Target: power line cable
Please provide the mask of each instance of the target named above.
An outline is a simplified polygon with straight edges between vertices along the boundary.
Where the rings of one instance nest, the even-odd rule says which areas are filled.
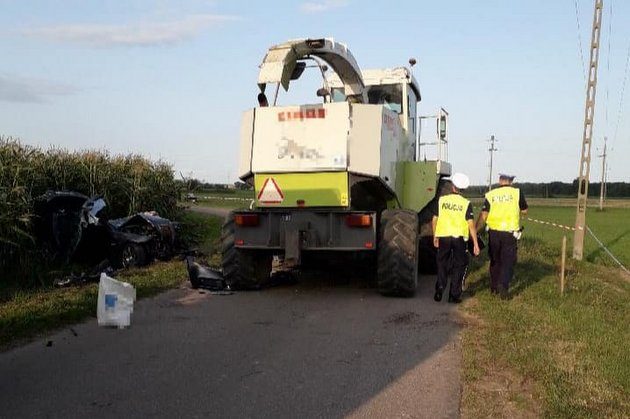
[[[586,69],[582,43],[581,34],[581,28],[579,16],[579,12],[578,1],[574,0],[576,20],[577,26],[577,32],[579,52],[581,60],[584,81],[586,82]]]
[[[630,68],[630,43],[629,41],[627,52],[624,74],[620,96],[618,113],[617,118],[613,139],[613,145],[617,137],[620,124],[623,114],[624,96]]]
[[[630,275],[630,270],[624,266],[622,262],[608,249],[600,239],[596,236],[595,235],[591,229],[587,226],[587,230],[593,238],[608,255],[626,274]]]
[[[608,136],[609,122],[609,100],[610,76],[611,50],[612,28],[613,4],[613,0],[610,0],[609,5],[609,17],[607,47],[607,74],[606,81],[605,104],[605,123],[604,136]]]

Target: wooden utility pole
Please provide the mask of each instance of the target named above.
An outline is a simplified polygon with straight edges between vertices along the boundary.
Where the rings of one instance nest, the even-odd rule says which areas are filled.
[[[600,187],[600,194],[599,207],[600,211],[603,210],[603,206],[605,197],[606,179],[606,168],[607,146],[607,137],[604,137],[604,147],[603,154],[599,156],[602,160],[602,173]]]
[[[587,85],[584,124],[583,137],[579,170],[577,207],[574,238],[573,245],[573,258],[577,260],[582,260],[583,256],[583,249],[586,224],[586,214],[590,168],[592,136],[595,105],[597,78],[597,72],[599,57],[599,46],[601,31],[602,20],[603,0],[595,0],[595,6],[592,31],[589,66]]]
[[[493,170],[493,153],[499,150],[495,147],[495,142],[499,140],[496,140],[494,135],[491,135],[491,137],[489,141],[490,143],[490,148],[488,149],[490,154],[489,168],[488,185],[488,190],[492,190]]]

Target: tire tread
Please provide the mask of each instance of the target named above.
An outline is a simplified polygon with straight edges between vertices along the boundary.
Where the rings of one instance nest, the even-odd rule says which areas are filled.
[[[418,257],[418,247],[417,243],[418,231],[418,221],[416,213],[408,210],[393,209],[395,210],[385,210],[381,215],[381,221],[379,231],[377,278],[378,289],[381,294],[391,296],[410,297],[414,295],[417,287]]]
[[[259,289],[269,283],[270,279],[272,255],[259,251],[255,251],[236,248],[234,242],[234,215],[232,211],[226,219],[222,227],[221,239],[222,261],[223,274],[228,284],[234,289],[244,290]]]

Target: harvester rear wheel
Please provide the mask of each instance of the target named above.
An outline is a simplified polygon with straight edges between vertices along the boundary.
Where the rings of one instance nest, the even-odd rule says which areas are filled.
[[[395,209],[383,211],[381,215],[377,256],[378,261],[377,274],[378,289],[381,294],[390,296],[409,297],[414,295],[417,287],[418,267],[418,227],[417,214],[411,211]]]
[[[223,225],[221,237],[222,245],[222,263],[223,273],[227,283],[234,289],[248,290],[259,289],[270,282],[270,277],[272,266],[272,254],[263,251],[243,249],[236,248],[234,242],[234,214],[230,213]]]

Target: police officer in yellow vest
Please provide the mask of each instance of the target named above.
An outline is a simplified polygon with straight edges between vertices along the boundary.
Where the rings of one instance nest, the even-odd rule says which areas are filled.
[[[499,187],[488,192],[485,196],[485,201],[477,222],[477,229],[483,228],[484,221],[488,228],[489,252],[490,261],[491,293],[500,295],[502,299],[507,299],[509,295],[509,287],[517,257],[517,238],[520,234],[520,213],[526,214],[528,207],[526,200],[522,192],[517,188],[512,186],[514,176],[505,174],[499,174]]]
[[[473,242],[475,256],[480,253],[475,226],[472,205],[467,199],[460,195],[460,190],[466,189],[470,183],[468,177],[461,173],[456,173],[451,177],[452,187],[451,192],[439,198],[437,210],[435,208],[432,222],[434,235],[434,245],[437,249],[437,276],[436,289],[434,297],[435,301],[441,301],[443,293],[446,288],[449,274],[451,275],[451,286],[449,292],[449,303],[460,303],[463,282],[469,262],[467,241],[471,238]]]

